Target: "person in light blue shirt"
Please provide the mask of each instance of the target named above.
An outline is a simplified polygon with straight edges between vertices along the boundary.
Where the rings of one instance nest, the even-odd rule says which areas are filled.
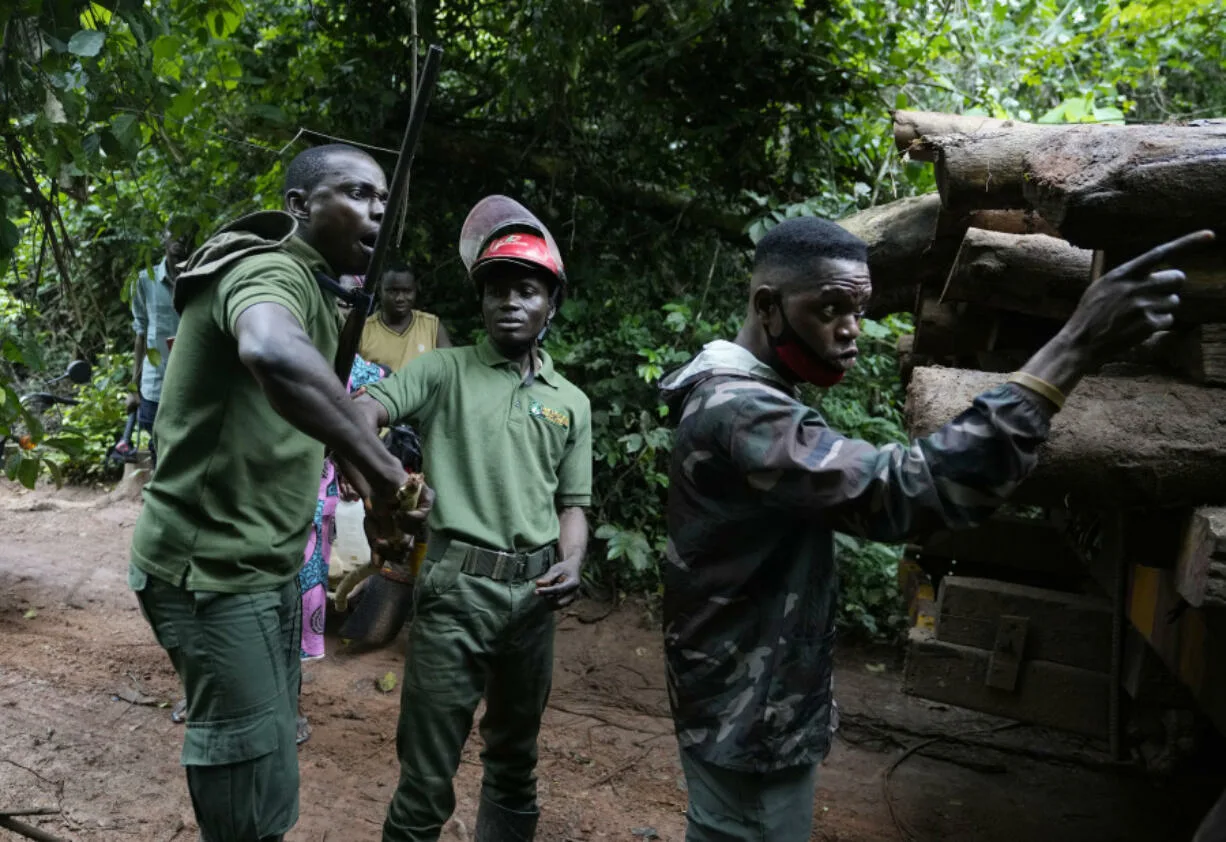
[[[191,252],[195,234],[194,225],[173,220],[162,233],[165,256],[152,270],[146,269],[140,272],[133,287],[131,299],[135,338],[134,351],[134,379],[136,390],[127,397],[128,412],[136,411],[138,428],[151,434],[159,403],[168,354],[179,323],[179,317],[173,305],[173,289],[179,266]],[[151,457],[156,465],[156,452],[151,442]]]

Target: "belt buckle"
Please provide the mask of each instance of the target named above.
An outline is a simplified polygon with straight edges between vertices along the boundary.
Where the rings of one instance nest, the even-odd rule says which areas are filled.
[[[494,573],[492,578],[499,581],[508,581],[515,577],[521,577],[525,567],[524,559],[513,554],[497,550],[496,555],[497,559],[494,566]],[[512,576],[505,576],[509,568]]]

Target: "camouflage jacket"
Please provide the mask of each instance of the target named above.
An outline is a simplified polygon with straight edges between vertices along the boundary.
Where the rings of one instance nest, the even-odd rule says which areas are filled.
[[[830,748],[832,692],[832,654],[837,587],[833,534],[835,530],[878,541],[897,542],[941,526],[968,527],[991,515],[1032,468],[1049,428],[1049,413],[1023,388],[1007,384],[980,395],[969,409],[933,435],[906,445],[875,446],[833,432],[816,410],[798,401],[789,385],[745,349],[725,341],[711,343],[686,366],[665,378],[661,391],[677,424],[670,472],[667,558],[663,571],[667,681],[679,744],[705,761],[730,769],[763,772],[820,761]]]

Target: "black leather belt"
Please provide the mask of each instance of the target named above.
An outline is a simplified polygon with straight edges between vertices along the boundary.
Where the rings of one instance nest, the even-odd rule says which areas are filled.
[[[439,559],[445,559],[449,556],[460,555],[460,572],[506,582],[521,582],[538,578],[550,568],[556,559],[556,545],[550,545],[528,553],[510,553],[483,548],[452,539],[443,550]]]

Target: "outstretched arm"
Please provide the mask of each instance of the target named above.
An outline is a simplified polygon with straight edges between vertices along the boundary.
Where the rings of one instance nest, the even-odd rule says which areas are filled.
[[[834,529],[882,541],[899,541],[941,526],[968,527],[983,520],[1005,501],[1035,465],[1038,446],[1047,438],[1051,415],[1084,374],[1112,354],[1172,325],[1184,274],[1176,270],[1154,271],[1155,267],[1180,250],[1212,241],[1212,233],[1200,232],[1158,247],[1102,277],[1090,286],[1068,324],[1022,368],[1022,383],[1008,383],[980,395],[969,409],[935,433],[908,446],[892,445],[880,448],[832,432],[816,412],[758,384],[723,384],[704,400],[715,405],[732,402],[734,412],[711,413],[718,427],[715,432],[750,485],[761,490],[768,504],[795,515],[822,518]]]
[[[236,318],[235,329],[240,361],[250,369],[276,411],[297,428],[328,446],[361,474],[373,492],[381,496],[394,494],[408,476],[383,445],[340,383],[328,361],[321,355],[289,309],[279,304],[264,301],[248,307]]]

